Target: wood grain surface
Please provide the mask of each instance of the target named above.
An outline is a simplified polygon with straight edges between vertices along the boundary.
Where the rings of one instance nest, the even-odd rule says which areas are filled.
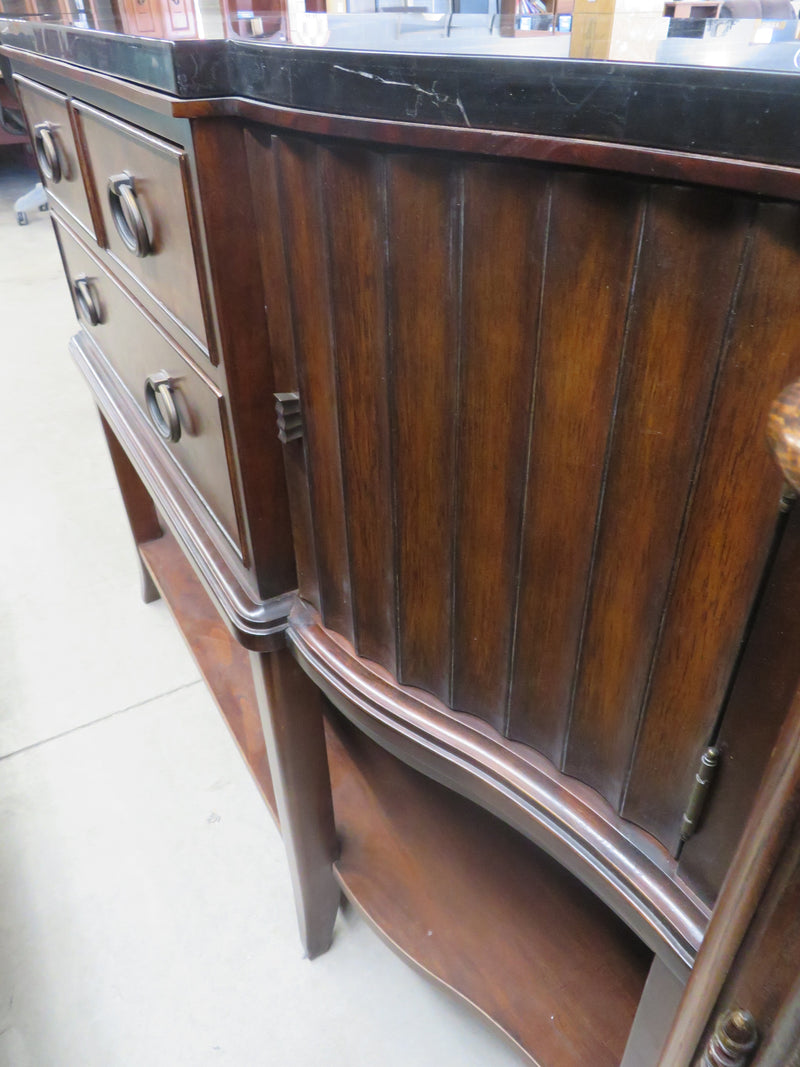
[[[343,849],[336,867],[343,888],[397,951],[487,1015],[543,1067],[604,1067],[619,1063],[652,956],[592,894],[543,853],[481,809],[405,766],[338,717],[330,716],[327,725],[336,822]]]
[[[597,543],[564,769],[599,789],[615,807],[620,804],[680,535],[685,503],[690,495],[749,218],[747,206],[731,197],[685,188],[653,188],[648,203],[636,280],[628,313],[624,360],[601,510],[597,523]]]
[[[330,281],[332,346],[334,351],[351,593],[355,643],[363,656],[395,666],[396,651],[395,622],[393,494],[389,415],[391,387],[388,352],[392,333],[387,327],[385,264],[386,226],[385,179],[381,159],[366,149],[320,149],[318,166],[321,198],[327,208],[325,215],[328,277]],[[372,414],[368,433],[363,424],[364,412]]]
[[[800,662],[796,653],[800,643],[800,509],[794,507],[780,541],[754,625],[746,645],[716,742],[720,752],[720,763],[709,802],[698,832],[686,843],[681,852],[679,870],[708,903],[716,898],[736,849],[777,737],[800,680]]]
[[[800,352],[794,340],[794,291],[790,283],[800,250],[800,219],[796,206],[768,203],[759,204],[750,245],[741,258],[740,288],[734,304],[700,466],[651,677],[651,684],[622,811],[665,841],[675,843],[675,828],[690,788],[698,755],[711,739],[745,633],[779,515],[781,475],[765,447],[767,419],[773,399],[800,371]]]
[[[610,422],[613,418],[618,372],[625,332],[625,319],[639,246],[644,190],[625,180],[585,175],[554,175],[532,435],[530,445],[513,682],[508,735],[534,745],[560,767],[562,757],[592,561],[597,509],[600,502]]]
[[[520,166],[483,162],[464,164],[463,219],[463,249],[461,259],[461,360],[458,387],[457,464],[457,498],[454,516],[453,705],[477,715],[504,729],[513,631],[512,605],[515,600],[528,435],[548,211],[546,174]]]
[[[191,153],[196,167],[198,189],[203,211],[202,242],[198,233],[196,257],[201,262],[201,242],[207,251],[210,282],[216,310],[215,321],[223,365],[223,386],[230,418],[230,467],[241,488],[243,538],[258,592],[266,598],[293,590],[297,583],[282,450],[276,435],[265,433],[265,416],[271,415],[279,363],[270,347],[258,245],[252,238],[258,220],[250,196],[230,196],[230,188],[248,189],[249,172],[245,138],[241,126],[219,120],[202,123],[192,130]]]
[[[447,702],[450,696],[453,564],[452,551],[456,444],[454,428],[457,397],[452,386],[459,373],[458,344],[459,267],[461,243],[460,174],[455,163],[439,156],[422,159],[398,155],[387,158],[387,226],[393,238],[388,242],[389,306],[392,342],[396,484],[395,493],[398,619],[398,677],[407,684],[424,686]]]
[[[763,445],[768,406],[800,365],[791,343],[792,265],[797,259],[798,208],[693,188],[524,163],[326,144],[275,134],[268,166],[276,167],[291,310],[292,348],[308,430],[304,454],[320,577],[320,607],[326,624],[353,642],[366,658],[543,753],[673,849],[699,752],[709,743],[721,714],[775,531],[780,478]]]
[[[275,222],[278,211],[278,193],[275,155],[278,147],[271,137],[259,131],[245,130],[243,134],[248,164],[248,172],[260,267],[260,279],[263,289],[267,328],[267,343],[270,359],[274,392],[296,393],[299,389],[295,362],[291,307],[282,230]],[[292,541],[299,595],[319,608],[319,596],[315,550],[310,515],[310,499],[303,440],[297,439],[283,446],[284,471],[290,512]],[[263,396],[258,406],[259,419],[264,420]]]

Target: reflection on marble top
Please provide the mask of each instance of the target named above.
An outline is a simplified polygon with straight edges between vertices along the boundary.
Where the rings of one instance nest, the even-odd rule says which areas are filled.
[[[237,6],[259,0],[225,0],[222,12],[194,0],[12,0],[18,4],[83,4],[83,19],[97,21],[97,28],[66,26],[54,19],[0,20],[0,43],[17,49],[15,67],[36,78],[37,68],[26,69],[25,52],[34,52],[182,97],[243,97],[284,108],[400,122],[586,139],[800,167],[800,142],[796,136],[799,42],[797,17],[762,19],[721,18],[727,4],[771,5],[770,13],[783,12],[789,0],[658,0],[679,14],[618,14],[621,5],[653,3],[657,0],[409,0],[415,7],[447,3],[462,10],[307,11],[305,6],[354,7],[369,0],[289,0],[282,14]],[[500,4],[500,13],[465,11],[466,4]],[[549,4],[544,14],[519,14],[521,4]],[[117,4],[117,30],[109,33],[111,3]],[[700,19],[697,7],[718,16]],[[103,4],[108,17],[98,18]]]
[[[263,45],[401,54],[582,59],[791,72],[800,71],[800,0],[286,0],[283,9],[274,12],[260,5],[265,0],[0,0],[0,16],[15,20],[0,27],[0,40],[47,52],[57,37],[44,31],[60,26],[93,34],[178,41],[240,40]]]

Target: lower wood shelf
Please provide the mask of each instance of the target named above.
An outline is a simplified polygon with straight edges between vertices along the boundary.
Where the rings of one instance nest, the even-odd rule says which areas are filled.
[[[653,954],[590,890],[529,841],[473,803],[415,771],[374,743],[330,706],[326,730],[337,829],[342,847],[335,873],[345,893],[396,952],[482,1012],[543,1067],[613,1067],[620,1062]],[[248,655],[228,632],[174,539],[166,535],[140,547],[141,555],[177,621],[273,814],[275,806]]]
[[[572,875],[525,838],[474,804],[402,763],[332,711],[327,731],[336,823],[343,851],[335,869],[343,889],[389,943],[416,966],[472,1003],[544,1067],[610,1067],[620,1062],[653,954],[618,918]]]

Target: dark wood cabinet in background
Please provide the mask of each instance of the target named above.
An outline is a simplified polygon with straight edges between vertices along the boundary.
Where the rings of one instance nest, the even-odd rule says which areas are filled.
[[[762,1067],[791,1032],[799,943],[794,935],[797,718],[800,540],[785,476],[766,443],[771,406],[800,372],[794,281],[800,261],[800,171],[628,146],[327,115],[230,98],[181,100],[10,50],[31,129],[46,120],[76,188],[49,179],[55,225],[82,328],[70,347],[97,400],[145,575],[145,591],[170,603],[285,838],[307,954],[326,950],[342,890],[396,949],[482,1011],[540,1064],[653,1066],[666,1039],[661,1067],[690,1067],[725,1009],[751,1010],[760,1032]],[[718,774],[691,837],[685,819],[702,755],[717,748]],[[776,962],[767,979],[758,955],[774,944]],[[742,871],[758,842],[766,859]]]

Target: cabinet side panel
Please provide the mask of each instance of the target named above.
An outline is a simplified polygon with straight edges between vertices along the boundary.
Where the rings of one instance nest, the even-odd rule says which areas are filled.
[[[661,186],[651,188],[637,274],[636,288],[629,313],[624,362],[595,555],[580,667],[564,764],[565,771],[595,787],[615,806],[619,805],[671,573],[678,548],[685,503],[690,492],[749,219],[748,207],[739,199],[686,187]]]
[[[759,205],[749,254],[745,257],[740,291],[711,414],[705,450],[687,523],[684,542],[653,668],[652,683],[633,760],[623,813],[673,848],[677,845],[678,827],[701,750],[708,744],[732,675],[776,527],[782,478],[765,445],[767,413],[776,395],[800,373],[800,348],[797,343],[795,279],[800,248],[800,211],[793,205],[764,202]]]
[[[245,130],[245,141],[264,296],[268,335],[268,347],[273,367],[273,389],[279,393],[298,392],[293,325],[287,273],[287,258],[282,229],[283,212],[278,191],[277,160],[277,140],[259,128]],[[288,492],[299,595],[320,610],[303,439],[296,439],[283,445],[284,469]],[[273,446],[277,436],[277,423],[273,421],[265,428]],[[273,410],[271,403],[268,409],[271,417]]]

